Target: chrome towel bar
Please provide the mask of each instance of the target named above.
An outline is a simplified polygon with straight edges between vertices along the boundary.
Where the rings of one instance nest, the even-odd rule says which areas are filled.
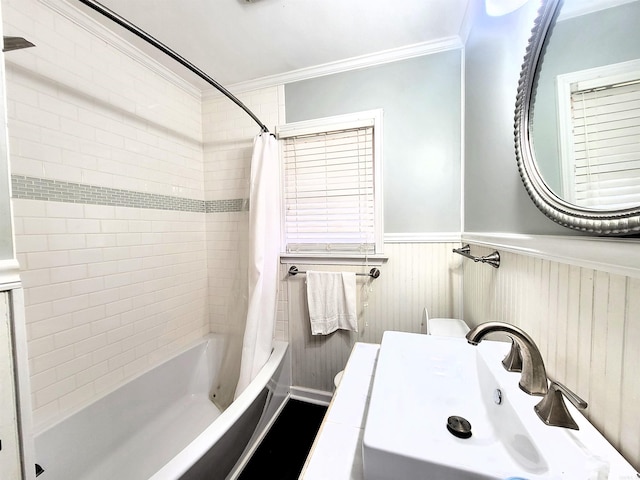
[[[465,244],[462,248],[453,249],[453,252],[461,255],[467,258],[471,259],[475,262],[487,263],[495,268],[499,268],[500,264],[500,254],[496,251],[488,255],[480,257],[475,256],[470,253],[470,248],[469,244]]]
[[[374,279],[379,277],[380,275],[380,271],[379,269],[374,267],[368,272],[370,273],[356,273],[357,276],[366,276],[374,278]],[[298,274],[305,274],[308,272],[299,270],[296,266],[291,266],[288,270],[288,274],[294,276]]]

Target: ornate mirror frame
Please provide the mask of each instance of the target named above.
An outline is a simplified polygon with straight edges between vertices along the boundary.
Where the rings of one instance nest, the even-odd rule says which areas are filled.
[[[543,0],[527,47],[518,86],[515,115],[515,147],[518,169],[526,190],[536,206],[549,218],[566,227],[598,235],[620,236],[640,234],[640,206],[616,210],[595,210],[574,205],[560,198],[546,185],[537,166],[531,138],[532,116],[532,103],[535,97],[537,67],[544,57],[545,39],[552,29],[562,4],[562,0]]]

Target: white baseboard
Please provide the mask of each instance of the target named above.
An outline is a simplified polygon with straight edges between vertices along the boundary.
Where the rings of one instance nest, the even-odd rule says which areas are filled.
[[[290,386],[290,398],[293,399],[319,405],[328,406],[333,396],[332,392],[323,391],[302,387]]]

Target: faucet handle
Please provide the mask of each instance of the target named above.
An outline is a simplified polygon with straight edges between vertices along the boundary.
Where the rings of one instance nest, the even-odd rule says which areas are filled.
[[[510,337],[511,343],[511,347],[509,352],[502,361],[502,363],[505,369],[510,372],[522,372],[522,357],[518,343],[514,339]]]
[[[578,426],[569,413],[564,402],[563,395],[578,409],[585,409],[589,405],[585,401],[561,383],[555,381],[551,381],[547,393],[539,403],[533,408],[537,414],[546,425],[557,426],[578,430]]]

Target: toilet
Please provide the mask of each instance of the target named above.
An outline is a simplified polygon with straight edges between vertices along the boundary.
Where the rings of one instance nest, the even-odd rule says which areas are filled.
[[[467,324],[462,319],[448,318],[429,318],[428,311],[426,307],[424,307],[421,326],[421,333],[425,333],[431,335],[450,337],[464,337],[470,330]]]
[[[421,333],[431,335],[449,337],[464,337],[469,330],[470,330],[468,326],[462,319],[448,318],[429,318],[428,311],[426,306],[423,311],[421,326]],[[338,387],[342,378],[344,371],[339,371],[334,378],[334,387]]]

